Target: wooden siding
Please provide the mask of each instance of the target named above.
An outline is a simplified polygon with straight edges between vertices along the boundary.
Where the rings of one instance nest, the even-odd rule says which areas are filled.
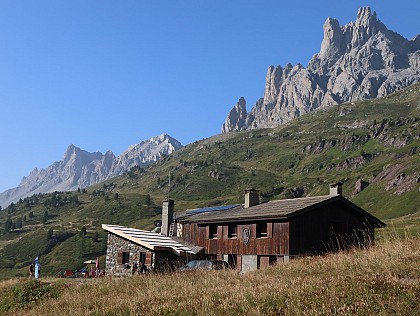
[[[217,238],[209,238],[209,225],[199,225],[195,223],[188,223],[183,225],[183,237],[185,241],[205,248],[207,254],[258,254],[273,255],[278,254],[280,255],[289,253],[289,222],[267,222],[267,237],[257,238],[256,229],[257,231],[257,224],[252,222],[246,223],[229,223],[229,225],[237,225],[237,238],[228,238],[229,227],[227,223],[220,224],[217,228]],[[245,244],[242,232],[245,227],[249,227],[251,231],[249,242]]]
[[[242,259],[241,255],[238,255],[237,258],[236,263],[236,267],[237,271],[241,271],[242,269]]]
[[[371,241],[373,242],[374,231],[371,225],[365,217],[352,211],[349,207],[341,203],[333,203],[312,212],[308,212],[292,218],[290,222],[290,255],[297,255],[311,253],[319,254],[330,251],[334,251],[354,245],[361,244],[366,245]],[[331,229],[339,227],[340,232],[335,232],[331,235]]]

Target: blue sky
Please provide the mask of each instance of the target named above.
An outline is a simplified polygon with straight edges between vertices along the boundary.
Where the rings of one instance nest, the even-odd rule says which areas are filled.
[[[387,27],[410,39],[420,32],[420,2],[416,0],[384,1],[217,1],[182,0],[154,1],[80,1],[36,0],[30,1],[0,0],[0,192],[18,185],[21,179],[36,167],[44,168],[61,159],[70,143],[91,152],[112,150],[117,156],[130,145],[166,132],[185,144],[217,134],[229,111],[241,96],[246,98],[248,111],[263,93],[266,71],[269,65],[302,64],[306,66],[312,55],[319,51],[323,33],[323,24],[328,16],[338,19],[341,25],[355,20],[358,8],[369,5]]]

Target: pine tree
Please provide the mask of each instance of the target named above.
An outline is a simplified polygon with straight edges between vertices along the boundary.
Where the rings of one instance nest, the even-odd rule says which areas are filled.
[[[7,232],[11,230],[13,222],[12,221],[10,217],[9,217],[6,221],[4,225],[4,229],[6,233]]]
[[[99,235],[97,231],[96,230],[92,238],[93,243],[94,242],[98,242],[99,238]]]
[[[79,236],[83,238],[86,236],[87,231],[85,226],[83,226],[79,232]]]
[[[53,235],[53,228],[50,228],[47,233],[47,239],[51,239],[51,238]]]
[[[42,221],[42,223],[46,223],[48,219],[48,215],[49,216],[47,209],[44,213]]]

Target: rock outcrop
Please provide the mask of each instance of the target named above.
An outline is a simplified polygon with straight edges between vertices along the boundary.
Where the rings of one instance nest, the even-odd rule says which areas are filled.
[[[225,133],[231,131],[238,131],[240,130],[242,126],[244,126],[246,118],[246,102],[245,100],[242,96],[237,103],[230,112],[225,122],[222,127],[222,133]]]
[[[83,150],[73,145],[69,146],[64,155],[63,160],[54,163],[45,169],[39,169],[35,168],[27,177],[24,177],[18,187],[6,191],[0,194],[0,205],[5,208],[11,203],[28,196],[39,193],[45,193],[57,191],[71,191],[80,188],[84,188],[119,175],[135,166],[144,166],[153,163],[163,156],[168,155],[182,147],[180,142],[166,134],[163,134],[129,147],[127,150],[117,157],[110,150],[103,154],[99,152],[91,153]]]
[[[314,55],[306,68],[301,65],[269,66],[267,73],[264,97],[257,101],[249,113],[246,112],[245,101],[243,97],[230,113],[222,128],[222,133],[258,128],[273,127],[283,124],[305,113],[321,107],[359,100],[382,97],[420,81],[420,34],[410,41],[400,35],[388,29],[377,17],[375,12],[371,13],[370,8],[361,8],[358,12],[356,21],[343,26],[335,19],[328,18],[324,25],[324,36],[319,53]]]
[[[369,183],[369,182],[362,180],[364,179],[359,178],[358,180],[357,178],[355,185],[354,190],[351,195],[353,197],[361,192],[366,188],[368,187]]]

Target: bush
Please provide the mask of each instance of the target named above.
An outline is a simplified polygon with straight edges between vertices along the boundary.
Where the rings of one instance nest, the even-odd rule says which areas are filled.
[[[3,290],[0,300],[0,312],[8,312],[25,307],[26,306],[32,305],[49,298],[57,298],[61,292],[61,288],[56,285],[51,285],[50,283],[42,282],[35,280],[30,280],[25,282]]]

